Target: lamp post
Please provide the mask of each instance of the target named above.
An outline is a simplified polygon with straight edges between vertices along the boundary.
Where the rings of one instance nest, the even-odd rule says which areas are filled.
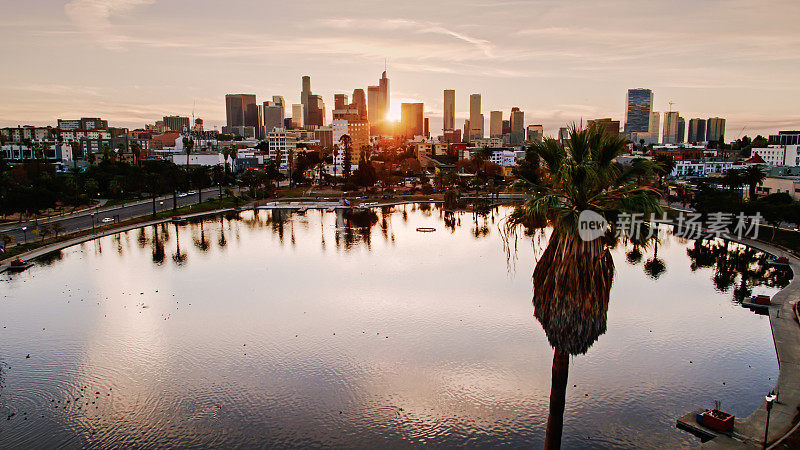
[[[766,404],[766,413],[767,413],[766,417],[765,432],[763,444],[763,448],[765,449],[767,448],[769,423],[772,406],[777,397],[773,390],[769,395],[765,396]]]
[[[22,229],[24,236],[24,241],[26,244],[27,240],[27,236],[26,229],[27,231],[27,226],[23,226]]]

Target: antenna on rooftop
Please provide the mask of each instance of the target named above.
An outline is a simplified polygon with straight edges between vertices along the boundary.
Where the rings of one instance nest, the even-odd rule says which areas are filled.
[[[668,102],[670,107],[669,111],[672,112],[672,107],[674,103],[673,101],[670,101]]]

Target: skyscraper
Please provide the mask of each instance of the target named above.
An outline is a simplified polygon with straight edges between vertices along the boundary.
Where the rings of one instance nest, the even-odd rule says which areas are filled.
[[[502,111],[490,111],[490,138],[501,137],[503,133],[502,132],[503,119],[502,118]]]
[[[470,141],[477,139],[482,139],[484,135],[483,128],[483,121],[481,115],[481,94],[470,94],[470,114],[469,119],[470,123],[469,138]]]
[[[227,124],[225,132],[243,135],[245,134],[242,129],[244,127],[254,127],[254,130],[260,128],[258,113],[258,106],[256,103],[256,96],[253,94],[228,94],[226,97],[226,122]]]
[[[425,138],[430,138],[429,119],[428,117],[424,118],[424,124],[423,129]]]
[[[307,110],[306,125],[319,126],[324,126],[325,122],[325,109],[324,102],[321,96],[312,94],[308,98]]]
[[[351,107],[355,108],[358,112],[360,120],[368,120],[367,103],[365,93],[363,89],[354,89],[352,97],[352,102]]]
[[[640,89],[628,89],[626,97],[626,106],[624,132],[628,134],[635,132],[640,133],[649,132],[650,114],[652,111],[653,100],[654,96],[650,89]]]
[[[685,131],[686,126],[684,118],[679,116],[678,119],[677,132],[677,136],[676,143],[680,144],[685,142],[686,130]]]
[[[283,115],[285,116],[285,110],[286,104],[284,99],[283,96],[278,95],[274,95],[272,98],[273,103],[277,106],[279,106],[282,110]]]
[[[401,134],[407,138],[412,138],[415,136],[424,136],[424,130],[423,103],[401,103]]]
[[[349,104],[347,94],[335,94],[334,97],[334,109],[339,110],[345,109]]]
[[[444,90],[444,98],[443,121],[443,130],[446,131],[450,130],[454,130],[455,126],[455,90]]]
[[[691,143],[702,142],[706,140],[705,134],[706,130],[706,119],[694,118],[689,120],[688,135],[687,141]]]
[[[526,137],[527,141],[532,142],[541,142],[543,138],[543,125],[539,124],[529,125],[526,128]]]
[[[378,121],[384,121],[386,120],[390,110],[390,101],[389,80],[387,76],[387,72],[385,69],[379,82],[379,114]]]
[[[648,132],[646,133],[649,139],[646,139],[646,143],[651,144],[655,144],[659,143],[660,119],[660,113],[658,112],[652,111],[649,116]]]
[[[292,123],[293,127],[300,128],[304,126],[305,122],[304,105],[302,104],[292,104]]]
[[[470,120],[466,119],[464,123],[463,130],[462,138],[463,142],[469,142],[469,134],[471,129],[470,126]]]
[[[302,76],[301,100],[304,110],[303,112],[304,116],[304,120],[308,121],[308,112],[309,98],[311,94],[311,85],[310,76]],[[301,125],[307,125],[306,121]]]
[[[284,110],[282,105],[277,104],[273,101],[263,102],[262,109],[264,131],[261,136],[265,136],[276,128],[283,128],[284,118]]]
[[[716,117],[707,119],[706,130],[706,141],[724,142],[725,127],[725,123],[727,121],[723,118]]]
[[[524,112],[517,108],[513,108],[511,115],[511,144],[515,145],[523,143],[525,139],[524,120]]]
[[[674,111],[670,111],[665,113],[662,139],[663,144],[676,144],[678,136],[678,121],[679,113]]]
[[[380,93],[380,86],[369,86],[367,90],[367,105],[368,119],[373,129],[377,129],[378,119],[378,109]]]

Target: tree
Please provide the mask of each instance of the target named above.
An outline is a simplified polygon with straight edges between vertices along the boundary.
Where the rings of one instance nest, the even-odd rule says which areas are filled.
[[[190,181],[193,187],[198,190],[198,203],[202,203],[202,189],[210,184],[210,179],[208,167],[200,165],[190,169],[189,174]]]
[[[191,153],[194,147],[194,140],[190,137],[184,137],[182,140],[184,150],[185,150],[187,157],[186,163],[186,167],[187,171],[189,170],[190,156]]]
[[[212,176],[214,181],[217,185],[219,190],[219,199],[221,203],[223,192],[223,183],[225,179],[225,169],[219,164],[212,167]]]
[[[340,140],[343,150],[343,176],[346,182],[349,177],[351,173],[351,166],[352,140],[350,136],[346,134],[341,136]]]
[[[659,184],[661,185],[663,182],[663,178],[670,175],[676,168],[677,164],[673,157],[669,155],[663,154],[659,154],[654,157],[653,160],[656,164],[655,171],[659,177]]]
[[[65,228],[63,226],[60,222],[55,222],[51,225],[51,229],[56,239],[58,238],[59,234],[64,232]]]
[[[749,200],[755,200],[757,186],[763,182],[766,177],[766,174],[760,166],[752,165],[741,172],[741,177],[744,183],[749,185]]]
[[[732,192],[736,189],[742,186],[744,182],[740,170],[736,169],[730,169],[725,172],[722,181],[723,185],[728,186],[730,191]]]
[[[140,165],[141,149],[142,151],[141,146],[139,142],[137,141],[132,141],[130,144],[131,153],[132,153],[134,159],[134,163],[138,166]]]
[[[623,213],[660,213],[657,190],[634,182],[637,169],[632,166],[623,167],[613,161],[627,149],[624,138],[606,135],[599,127],[580,129],[573,125],[568,138],[563,143],[549,137],[531,147],[544,163],[547,181],[538,185],[528,185],[529,199],[514,211],[508,221],[508,229],[513,232],[518,224],[534,230],[552,226],[549,241],[534,270],[534,315],[541,323],[554,350],[549,414],[544,448],[559,448],[563,425],[563,416],[570,355],[584,354],[606,329],[606,315],[614,269],[610,249],[615,243],[613,238],[618,216]],[[579,234],[581,213],[587,210],[601,215],[609,224],[605,235],[592,240],[582,240]]]

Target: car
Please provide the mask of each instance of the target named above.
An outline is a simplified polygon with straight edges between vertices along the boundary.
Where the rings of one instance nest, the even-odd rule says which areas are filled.
[[[180,198],[186,197],[190,194],[188,193],[181,193],[176,196]]]
[[[114,221],[114,219],[109,217],[107,217],[100,220],[101,223],[109,223]]]

